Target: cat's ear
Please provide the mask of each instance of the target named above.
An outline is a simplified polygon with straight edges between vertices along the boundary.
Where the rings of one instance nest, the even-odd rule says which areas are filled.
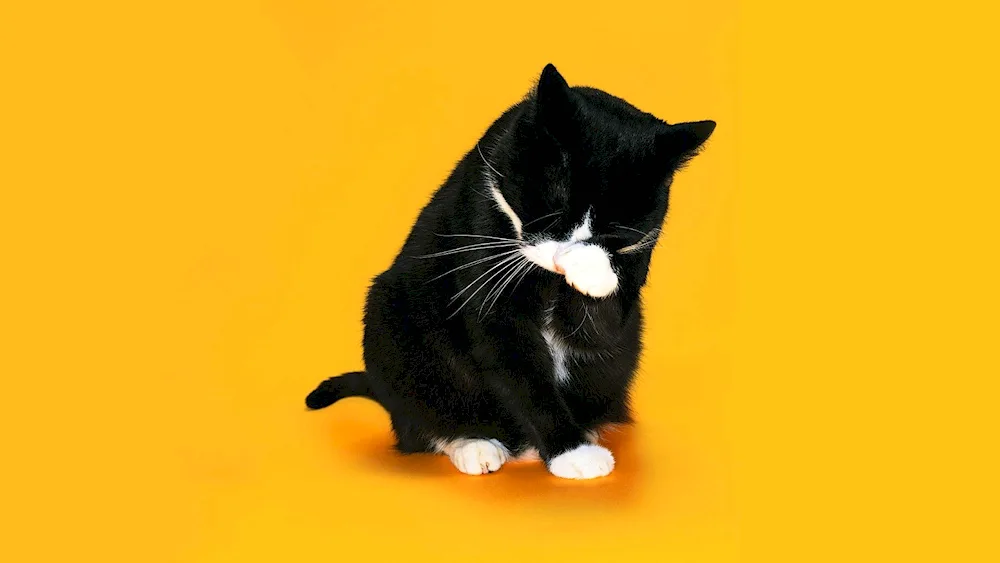
[[[566,81],[558,71],[554,65],[550,63],[543,69],[536,88],[536,119],[538,123],[557,136],[566,126],[572,117],[574,110],[572,98],[572,91]]]
[[[669,163],[674,167],[681,166],[697,154],[698,150],[708,139],[715,130],[716,125],[715,121],[705,120],[707,121],[689,122],[666,126],[657,136],[657,151],[661,159]]]

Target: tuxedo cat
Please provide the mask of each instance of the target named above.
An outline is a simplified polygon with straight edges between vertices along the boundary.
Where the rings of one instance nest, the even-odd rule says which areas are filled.
[[[497,471],[510,458],[538,456],[554,476],[584,480],[609,474],[615,465],[611,452],[597,443],[597,432],[603,425],[629,422],[629,392],[641,347],[642,319],[640,295],[668,206],[669,190],[675,174],[713,133],[715,122],[704,121],[671,125],[601,90],[569,86],[553,65],[544,68],[535,90],[498,118],[424,207],[391,268],[375,278],[367,297],[364,319],[364,370],[324,380],[306,399],[307,407],[321,409],[344,397],[361,396],[375,400],[389,412],[399,452],[445,453],[461,472],[477,475]]]

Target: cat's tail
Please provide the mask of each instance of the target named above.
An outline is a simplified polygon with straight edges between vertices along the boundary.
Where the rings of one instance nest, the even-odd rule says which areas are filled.
[[[376,399],[363,372],[351,372],[338,376],[332,377],[320,383],[318,387],[308,395],[305,402],[307,407],[314,410],[324,408],[343,398],[358,396]]]

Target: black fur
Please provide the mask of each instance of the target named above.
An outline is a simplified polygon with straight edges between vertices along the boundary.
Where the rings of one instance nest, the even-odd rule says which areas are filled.
[[[351,372],[336,377],[332,377],[324,381],[306,397],[306,406],[311,409],[319,409],[324,408],[343,398],[357,396],[371,398],[375,398],[369,386],[365,372]]]
[[[664,223],[673,175],[697,151],[716,126],[710,121],[670,125],[596,88],[569,87],[554,66],[546,66],[532,95],[507,110],[469,151],[420,214],[392,267],[374,279],[365,308],[364,356],[366,371],[325,380],[306,400],[309,408],[322,408],[345,396],[370,396],[389,412],[400,452],[432,452],[435,439],[494,438],[515,452],[534,446],[546,461],[585,442],[585,433],[607,423],[629,422],[629,393],[641,347],[642,317],[639,297],[649,269],[651,247],[630,254],[617,253]],[[591,208],[595,243],[609,251],[620,283],[614,294],[597,300],[577,292],[560,275],[538,267],[522,269],[495,301],[488,293],[498,279],[481,277],[497,260],[445,273],[478,259],[496,255],[507,247],[438,255],[444,251],[494,239],[469,236],[516,238],[515,229],[490,196],[489,175],[524,224],[525,241],[544,236],[562,240]],[[575,352],[567,364],[571,376],[566,383],[555,382],[553,358],[540,331],[547,325]],[[485,279],[488,284],[460,308]],[[470,289],[453,302],[452,297],[469,285]]]

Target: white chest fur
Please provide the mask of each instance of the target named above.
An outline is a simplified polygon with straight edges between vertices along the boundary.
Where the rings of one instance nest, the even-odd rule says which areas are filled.
[[[552,322],[551,311],[546,316],[544,325],[541,331],[541,333],[546,343],[553,362],[553,375],[556,381],[560,383],[564,383],[568,381],[570,376],[568,368],[568,362],[571,351],[563,339],[556,333],[552,327]]]
[[[562,383],[568,381],[569,377],[569,373],[567,365],[568,355],[568,350],[561,338],[550,329],[547,328],[542,330],[542,335],[546,342],[553,361],[553,370],[556,381]]]

